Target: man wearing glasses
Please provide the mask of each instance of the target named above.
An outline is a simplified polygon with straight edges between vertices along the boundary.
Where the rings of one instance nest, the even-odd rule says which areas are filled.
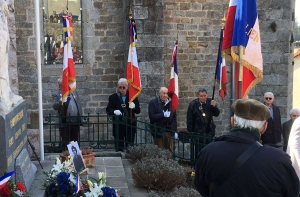
[[[268,124],[266,131],[261,136],[261,138],[262,144],[266,144],[277,148],[281,146],[281,135],[282,131],[281,124],[281,117],[279,107],[274,104],[273,105],[274,99],[274,94],[271,92],[266,92],[264,95],[264,104],[269,108],[271,117],[267,120]]]
[[[113,135],[115,139],[115,147],[116,151],[124,151],[124,141],[127,148],[129,145],[133,145],[135,137],[136,131],[136,127],[135,114],[140,114],[140,107],[139,102],[137,96],[133,101],[129,103],[129,99],[128,84],[127,79],[121,78],[118,82],[118,92],[113,94],[109,96],[109,102],[106,108],[106,113],[109,115],[114,115],[118,116],[119,120],[117,123],[119,125],[113,124]],[[124,116],[125,123],[122,121]]]
[[[283,123],[283,137],[284,141],[283,150],[286,151],[289,138],[291,128],[295,119],[300,116],[300,112],[299,109],[295,108],[290,110],[290,120],[287,121]]]

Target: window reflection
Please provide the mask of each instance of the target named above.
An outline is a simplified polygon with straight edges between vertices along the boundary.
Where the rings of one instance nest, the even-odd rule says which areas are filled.
[[[72,42],[73,52],[73,58],[75,63],[82,63],[82,46],[81,23],[81,0],[69,0],[68,5],[68,12],[65,8],[67,7],[67,1],[47,0],[43,0],[44,5],[43,9],[44,9],[43,17],[44,27],[44,64],[63,64],[63,49],[64,45],[63,40],[64,42],[63,25],[63,15],[67,14],[72,16],[73,38]]]

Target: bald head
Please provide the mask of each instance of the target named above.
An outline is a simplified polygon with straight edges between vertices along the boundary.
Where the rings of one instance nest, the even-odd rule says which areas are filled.
[[[159,95],[160,99],[164,102],[168,99],[168,89],[165,87],[161,87],[159,91]]]

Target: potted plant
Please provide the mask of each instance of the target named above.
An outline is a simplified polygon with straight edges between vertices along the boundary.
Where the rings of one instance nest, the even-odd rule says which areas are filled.
[[[88,167],[95,167],[94,160],[95,155],[96,155],[93,151],[93,149],[89,147],[87,147],[80,149],[81,151],[82,157],[84,161],[85,166]],[[70,154],[68,150],[65,150],[67,151],[63,151],[60,155],[61,159],[61,162],[63,162],[70,159]]]

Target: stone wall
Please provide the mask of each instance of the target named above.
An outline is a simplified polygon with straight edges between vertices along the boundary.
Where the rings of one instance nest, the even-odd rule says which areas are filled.
[[[149,100],[157,96],[159,87],[168,85],[170,74],[171,56],[175,40],[178,39],[179,91],[180,102],[178,110],[178,128],[182,130],[186,129],[186,113],[189,102],[196,97],[196,92],[199,87],[206,87],[211,97],[214,76],[221,20],[228,7],[228,0],[192,0],[188,1],[176,0],[94,0],[82,2],[83,51],[84,57],[84,64],[76,64],[77,84],[77,90],[81,96],[85,114],[90,113],[97,113],[104,114],[109,95],[116,92],[117,80],[121,77],[125,77],[128,48],[128,36],[127,23],[129,7],[133,10],[133,15],[136,21],[138,34],[137,51],[142,80],[143,90],[139,98],[142,108],[141,115],[143,119],[148,120],[147,108]],[[258,1],[258,7],[264,63],[264,80],[252,90],[249,96],[262,101],[264,91],[270,91],[274,92],[277,104],[280,108],[283,118],[285,118],[292,101],[291,95],[292,81],[292,38],[294,1],[284,2],[278,0],[266,1]],[[38,111],[37,74],[35,59],[34,10],[33,0],[17,0],[15,4],[16,30],[17,40],[17,51],[20,95],[27,101],[29,117],[34,117]],[[52,103],[51,93],[57,89],[56,79],[61,75],[62,65],[42,65],[43,81],[43,103],[44,115],[50,113],[55,114],[51,107]],[[216,120],[218,135],[229,127],[231,85],[229,81],[227,88],[229,89],[223,104],[216,90],[215,97],[221,110],[221,114]],[[231,78],[230,66],[227,70],[228,82]]]

